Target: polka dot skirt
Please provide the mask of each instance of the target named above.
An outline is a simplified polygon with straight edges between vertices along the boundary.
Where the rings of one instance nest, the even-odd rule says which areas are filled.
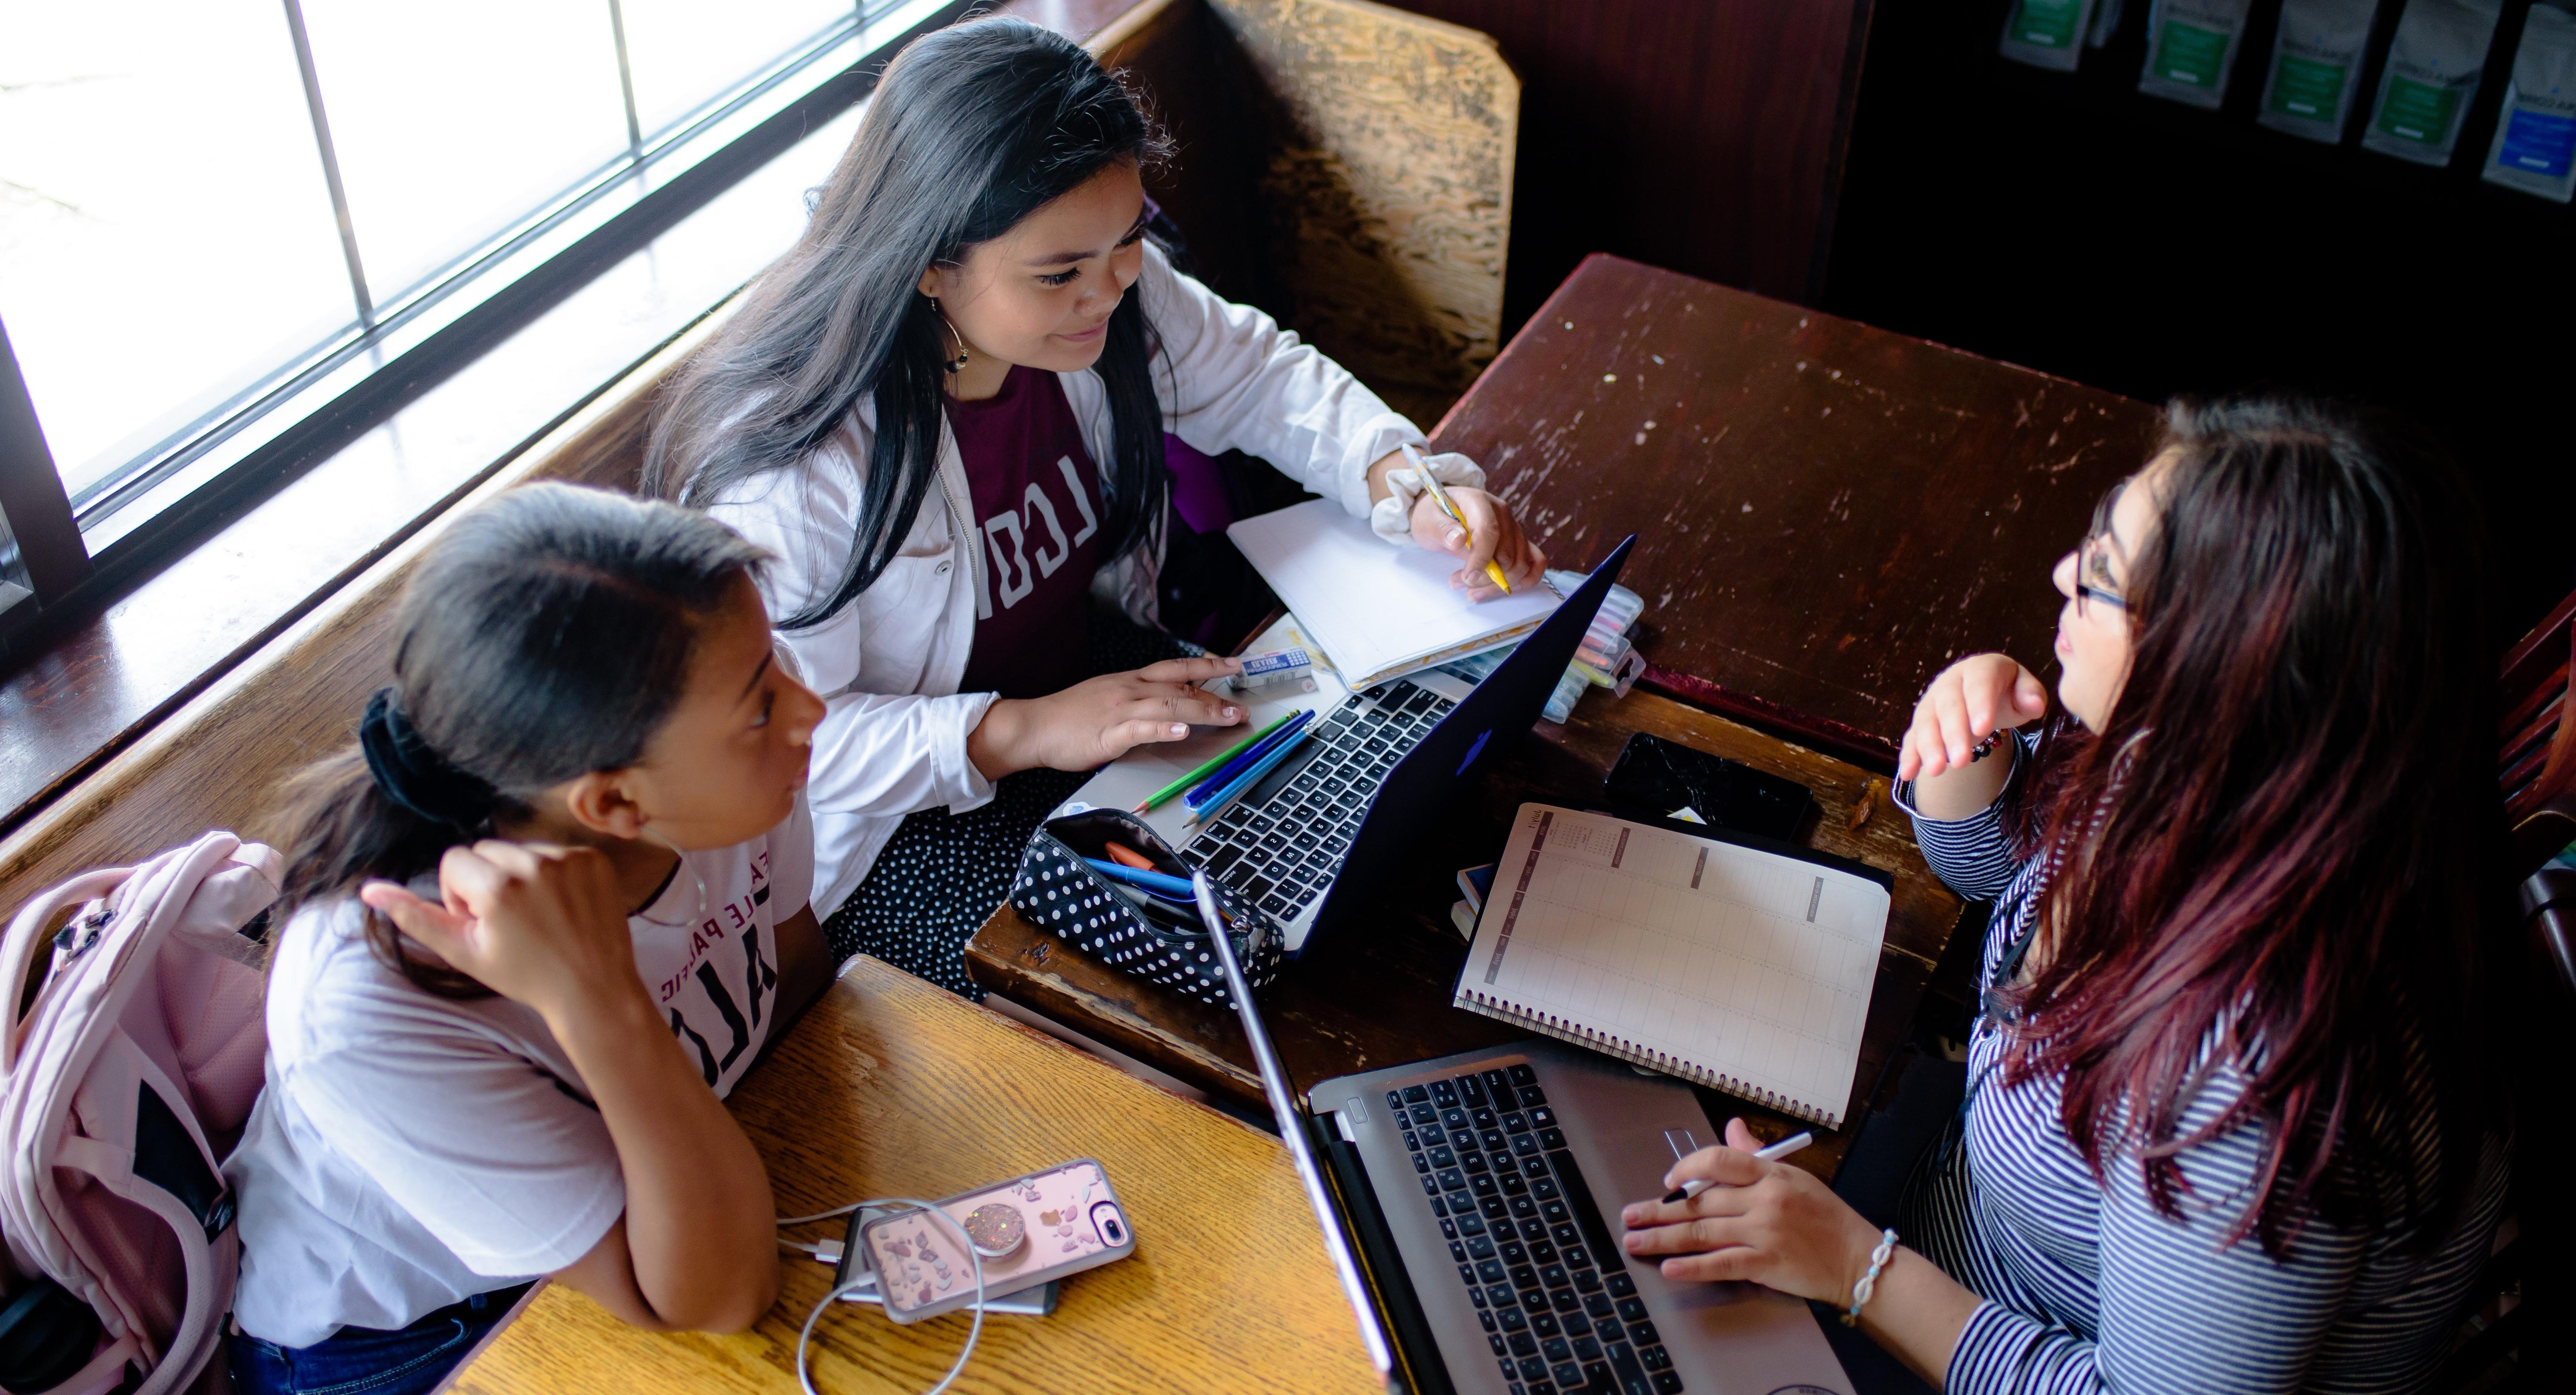
[[[962,952],[965,942],[1005,900],[1029,840],[1041,822],[1090,777],[1090,773],[1037,769],[1013,773],[997,781],[993,800],[974,810],[957,815],[940,806],[906,816],[851,896],[823,927],[835,964],[863,951],[977,1002],[985,994],[967,978]],[[1187,642],[1133,625],[1120,616],[1095,612],[1090,618],[1084,677],[1135,669],[1160,660],[1202,652]]]

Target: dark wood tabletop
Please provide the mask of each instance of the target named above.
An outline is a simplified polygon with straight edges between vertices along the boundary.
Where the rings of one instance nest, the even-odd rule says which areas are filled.
[[[1924,985],[1958,922],[1962,904],[1926,869],[1902,812],[1889,807],[1885,780],[1848,763],[1642,690],[1620,699],[1598,689],[1585,696],[1568,725],[1542,724],[1514,744],[1444,818],[1422,834],[1408,868],[1378,888],[1364,911],[1283,970],[1261,1000],[1286,1068],[1301,1089],[1338,1075],[1502,1044],[1527,1035],[1511,1025],[1449,1006],[1467,946],[1450,922],[1455,870],[1497,858],[1513,812],[1524,802],[1599,803],[1604,778],[1630,733],[1646,731],[1798,781],[1813,790],[1822,811],[1803,841],[1890,872],[1897,882],[1855,1082],[1855,1105],[1908,1033]],[[1005,905],[967,943],[967,971],[983,988],[1205,1090],[1263,1111],[1261,1087],[1235,1017],[1120,973],[1030,925]],[[1714,1119],[1743,1113],[1769,1138],[1803,1127],[1789,1118],[1714,1092],[1702,1093]],[[1841,1162],[1849,1126],[1796,1157],[1827,1178]]]
[[[2099,495],[2150,455],[2159,422],[2155,406],[2021,368],[1606,255],[1594,255],[1566,280],[1433,432],[1434,447],[1473,455],[1560,565],[1587,566],[1629,531],[1640,537],[1622,580],[1646,599],[1640,648],[1653,667],[1648,684],[1886,769],[1921,688],[1955,656],[1999,648],[2047,673],[2059,600],[2047,577],[2053,562],[2079,540]]]

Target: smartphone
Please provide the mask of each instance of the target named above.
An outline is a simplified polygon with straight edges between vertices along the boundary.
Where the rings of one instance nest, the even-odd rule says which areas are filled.
[[[1631,735],[1605,783],[1605,796],[1623,811],[1795,843],[1818,808],[1811,790],[1795,782],[1643,732]]]
[[[882,1306],[883,1298],[878,1289],[878,1276],[868,1264],[865,1251],[857,1247],[858,1232],[867,1222],[899,1214],[902,1208],[868,1207],[853,1218],[833,1280],[834,1288],[841,1293],[841,1302]],[[1059,1302],[1059,1286],[1054,1280],[998,1298],[987,1297],[986,1313],[1034,1316],[1050,1316]]]
[[[971,1238],[982,1258],[986,1299],[1014,1294],[1133,1254],[1135,1232],[1098,1161],[1081,1159],[943,1200],[937,1204]],[[974,1260],[961,1250],[959,1232],[917,1209],[855,1217],[845,1255],[863,1254],[890,1319],[909,1324],[971,1305],[975,1292]]]

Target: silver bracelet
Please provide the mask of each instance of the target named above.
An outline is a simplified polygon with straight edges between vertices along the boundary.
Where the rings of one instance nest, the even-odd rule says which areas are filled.
[[[1845,1326],[1856,1326],[1859,1313],[1874,1295],[1876,1285],[1886,1265],[1890,1262],[1898,1241],[1898,1232],[1891,1228],[1883,1231],[1879,1242],[1872,1252],[1868,1269],[1854,1286],[1850,1306],[1840,1319]]]

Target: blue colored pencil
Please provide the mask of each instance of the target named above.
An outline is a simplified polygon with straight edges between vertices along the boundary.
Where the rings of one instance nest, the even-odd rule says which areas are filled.
[[[1311,728],[1301,727],[1276,747],[1256,765],[1245,772],[1233,782],[1203,803],[1193,806],[1190,821],[1204,820],[1253,785],[1291,754],[1300,741],[1311,734]]]
[[[1101,859],[1085,858],[1086,864],[1105,877],[1164,896],[1184,901],[1192,901],[1194,896],[1192,885],[1187,879],[1147,870],[1130,867],[1120,863]]]
[[[1298,713],[1264,740],[1235,758],[1184,795],[1184,803],[1197,810],[1218,791],[1222,790],[1304,730],[1315,716],[1310,709]]]

